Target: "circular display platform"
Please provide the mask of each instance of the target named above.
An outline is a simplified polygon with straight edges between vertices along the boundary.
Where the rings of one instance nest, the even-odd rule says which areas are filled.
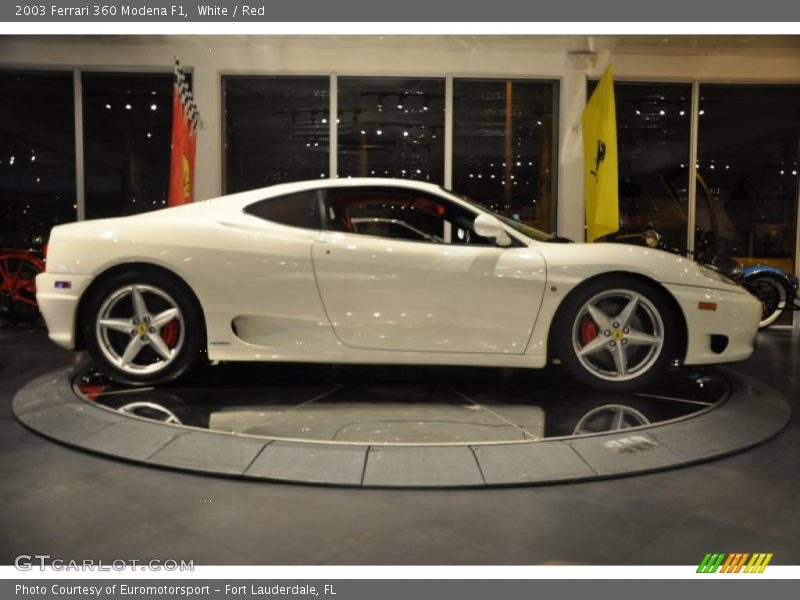
[[[14,398],[14,413],[27,427],[58,441],[98,453],[155,466],[255,479],[366,487],[475,487],[534,484],[595,479],[673,468],[739,451],[764,441],[782,429],[791,417],[788,402],[779,392],[762,383],[728,370],[673,369],[660,383],[634,394],[611,394],[579,387],[556,369],[542,371],[442,368],[347,367],[306,365],[230,364],[209,368],[187,383],[151,388],[128,388],[104,377],[90,366],[53,372],[28,383]]]

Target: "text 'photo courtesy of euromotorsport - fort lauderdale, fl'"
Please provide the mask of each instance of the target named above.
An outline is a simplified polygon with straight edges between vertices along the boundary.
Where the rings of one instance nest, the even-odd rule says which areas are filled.
[[[92,585],[68,584],[16,584],[14,590],[16,597],[33,596],[39,598],[44,596],[95,597],[100,598],[113,595],[126,596],[138,596],[183,597],[187,598],[208,596],[213,591],[229,596],[247,597],[272,596],[284,597],[289,596],[297,598],[304,597],[335,596],[334,585],[326,584],[320,589],[313,585],[301,584],[286,585],[274,584],[255,584],[241,585],[221,584],[216,586],[208,585],[190,585],[156,584],[140,585],[120,583],[109,583]]]

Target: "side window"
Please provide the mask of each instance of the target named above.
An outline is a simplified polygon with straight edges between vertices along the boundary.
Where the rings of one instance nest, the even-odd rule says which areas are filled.
[[[327,194],[327,220],[329,230],[417,242],[485,245],[494,245],[493,241],[475,235],[472,224],[475,215],[469,211],[440,198],[411,190],[380,188],[347,188],[343,189],[330,189]]]
[[[320,229],[319,190],[310,190],[263,200],[247,206],[243,211],[256,217],[284,225],[307,229]]]

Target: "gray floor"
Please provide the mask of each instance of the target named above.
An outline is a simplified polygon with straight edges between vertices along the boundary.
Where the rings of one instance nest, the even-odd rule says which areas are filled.
[[[779,437],[744,454],[685,469],[624,479],[547,487],[464,491],[407,491],[339,489],[270,484],[205,477],[130,465],[69,449],[37,437],[17,423],[10,410],[12,394],[34,375],[71,363],[74,357],[50,344],[41,331],[0,331],[0,478],[4,504],[0,519],[0,563],[9,564],[17,554],[47,554],[63,558],[184,558],[204,564],[527,564],[554,563],[609,564],[694,564],[708,551],[758,551],[775,553],[774,564],[800,564],[800,429],[797,416]],[[785,331],[762,334],[756,356],[740,368],[784,390],[797,409],[800,386],[800,339]]]

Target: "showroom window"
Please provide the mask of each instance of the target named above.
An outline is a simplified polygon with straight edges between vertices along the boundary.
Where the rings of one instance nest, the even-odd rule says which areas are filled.
[[[658,232],[667,246],[678,249],[686,248],[687,234],[688,187],[691,128],[691,107],[692,85],[687,83],[614,82],[618,136],[620,232],[617,236],[635,235],[651,228]],[[588,91],[590,96],[597,82],[590,82]]]
[[[548,232],[555,230],[555,177],[557,170],[557,123],[558,83],[536,81],[455,79],[453,93],[453,190],[466,195],[509,217]]]
[[[41,248],[54,225],[75,220],[77,215],[75,192],[75,146],[73,76],[71,72],[65,73],[22,71],[0,71],[0,154],[0,247]]]
[[[262,219],[289,226],[308,229],[320,229],[320,217],[319,213],[320,195],[319,190],[311,190],[269,199],[247,206],[245,212]]]
[[[222,80],[224,111],[224,178],[225,192],[230,193],[263,187],[279,183],[328,177],[329,161],[329,77],[277,76],[224,76]]]
[[[730,85],[704,84],[700,86],[697,209],[697,224],[712,253],[731,255],[747,263],[769,263],[788,272],[793,272],[798,202],[798,168],[800,141],[800,85]]]
[[[444,175],[444,101],[445,79],[378,77],[338,77],[338,176],[343,177],[386,177],[412,179],[442,184]]]
[[[83,73],[82,78],[84,131],[85,205],[87,219],[117,216],[137,213],[164,207],[167,202],[170,162],[171,128],[173,89],[173,75],[169,73]]]

